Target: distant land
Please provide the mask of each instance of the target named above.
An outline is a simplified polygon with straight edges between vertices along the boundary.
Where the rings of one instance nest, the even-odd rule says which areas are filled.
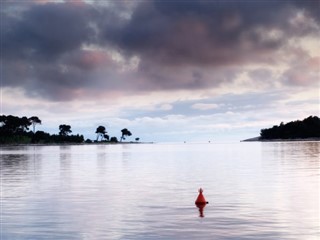
[[[302,120],[298,120],[289,122],[285,124],[281,121],[280,125],[275,125],[271,128],[261,129],[260,136],[247,139],[241,141],[245,142],[256,141],[320,141],[320,121],[319,117],[315,116],[310,116]]]
[[[86,139],[85,141],[83,135],[78,134],[74,135],[70,134],[72,133],[71,126],[66,124],[60,124],[58,130],[59,128],[59,134],[50,134],[43,131],[36,131],[36,126],[43,123],[37,116],[28,117],[25,116],[21,117],[10,115],[0,115],[0,144],[62,144],[105,143],[109,143],[114,144],[119,143],[124,144],[137,143],[141,143],[139,137],[134,138],[135,142],[131,141],[129,142],[125,142],[126,138],[132,136],[132,134],[127,128],[123,128],[120,132],[121,132],[119,141],[116,136],[110,137],[108,134],[104,126],[98,126],[95,132],[97,135],[96,140]],[[32,130],[28,129],[32,126]]]
[[[108,144],[123,143],[127,144],[134,143],[143,143],[138,136],[133,139],[136,141],[123,141],[132,136],[132,134],[126,127],[119,131],[120,138],[109,136],[104,126],[98,126],[95,131],[97,135],[96,140],[86,139],[80,134],[72,135],[71,126],[66,124],[59,125],[59,134],[51,134],[41,131],[36,131],[36,126],[43,123],[37,116],[28,117],[20,117],[9,115],[0,115],[0,144],[64,144],[103,143]],[[286,123],[281,122],[279,125],[275,125],[271,128],[261,129],[260,136],[247,139],[242,141],[246,142],[253,141],[320,141],[320,119],[316,116],[310,116],[302,120],[298,120]],[[28,130],[31,126],[32,130]]]

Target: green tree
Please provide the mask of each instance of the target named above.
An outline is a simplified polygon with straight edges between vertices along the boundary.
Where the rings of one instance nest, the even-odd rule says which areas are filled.
[[[120,139],[121,143],[123,139],[124,140],[125,140],[125,136],[130,136],[133,134],[126,128],[125,128],[121,130],[122,134],[121,138]]]
[[[64,136],[68,136],[68,134],[72,132],[71,129],[71,127],[72,126],[63,124],[59,126],[59,135]]]

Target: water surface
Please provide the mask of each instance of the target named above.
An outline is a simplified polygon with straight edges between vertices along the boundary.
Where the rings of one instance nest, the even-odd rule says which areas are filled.
[[[22,239],[140,239],[307,239],[319,239],[320,229],[319,222],[319,170],[320,142],[278,142],[266,143],[252,142],[248,143],[175,144],[76,145],[72,146],[19,146],[1,147],[1,240]],[[204,210],[204,218],[199,217],[199,213],[194,203],[200,187],[204,188],[204,195],[209,203]]]

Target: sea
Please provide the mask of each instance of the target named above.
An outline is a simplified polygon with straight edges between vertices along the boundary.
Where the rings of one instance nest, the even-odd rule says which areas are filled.
[[[256,240],[263,239],[313,240],[320,239],[319,189],[320,171],[320,142],[221,142],[199,143],[108,144],[0,146],[1,158],[0,163],[1,169],[0,240],[37,240],[43,239],[90,240],[121,239],[125,240],[170,239],[196,240],[207,239],[231,240],[252,239]],[[200,187],[208,204],[201,210],[194,204]]]

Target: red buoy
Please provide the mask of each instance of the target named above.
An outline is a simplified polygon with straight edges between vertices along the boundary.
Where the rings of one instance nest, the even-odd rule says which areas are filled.
[[[195,202],[195,203],[199,210],[200,215],[198,216],[203,217],[204,217],[204,212],[203,214],[204,208],[208,203],[205,199],[205,198],[202,193],[203,191],[203,190],[201,187],[199,190],[199,194]]]
[[[205,200],[205,198],[202,193],[203,191],[203,189],[201,188],[197,191],[199,191],[199,194],[195,202],[196,205],[201,204],[205,204],[209,203]]]

